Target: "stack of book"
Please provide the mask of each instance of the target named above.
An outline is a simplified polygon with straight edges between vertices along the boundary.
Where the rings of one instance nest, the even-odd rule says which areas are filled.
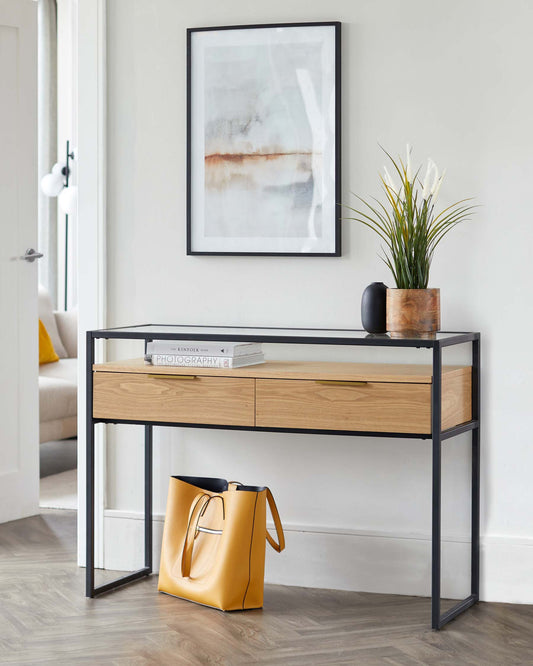
[[[147,343],[145,362],[160,366],[170,366],[216,368],[239,368],[245,366],[259,364],[265,362],[261,344],[248,342],[229,342],[174,340],[167,341],[155,340]]]

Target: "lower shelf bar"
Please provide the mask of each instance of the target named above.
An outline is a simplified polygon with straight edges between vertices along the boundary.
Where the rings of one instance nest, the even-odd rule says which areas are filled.
[[[96,418],[93,423],[141,425],[148,425],[161,427],[170,427],[191,428],[233,430],[263,432],[307,434],[333,435],[356,436],[388,438],[415,439],[431,439],[431,433],[407,433],[364,431],[329,430],[319,429],[287,428],[277,428],[257,426],[241,426],[218,424],[188,423],[172,422],[147,421],[126,419],[116,419]]]
[[[94,588],[93,597],[99,595],[127,584],[138,579],[148,576],[152,573],[152,569],[149,567],[143,567],[143,568],[131,573],[109,582],[100,586]]]
[[[472,420],[467,422],[442,431],[441,436],[441,441],[449,438],[454,437],[460,434],[471,431],[479,427],[479,421],[475,420]]]
[[[441,615],[439,619],[439,629],[463,612],[478,602],[478,595],[470,595],[470,596],[459,602],[450,609]]]
[[[100,418],[94,419],[94,423],[142,425],[169,427],[213,429],[249,431],[284,433],[311,434],[353,436],[410,439],[431,439],[431,433],[406,433],[392,432],[358,431],[311,429],[295,428],[276,428],[257,426],[241,426],[214,424],[204,424],[173,422],[146,421],[127,419],[111,419]],[[473,420],[442,431],[441,439],[444,440],[475,429],[480,426],[478,420]]]

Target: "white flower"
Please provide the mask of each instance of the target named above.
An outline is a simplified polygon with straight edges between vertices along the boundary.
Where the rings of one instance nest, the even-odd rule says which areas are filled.
[[[426,172],[423,183],[423,188],[422,197],[426,201],[436,188],[437,186],[439,176],[437,167],[433,160],[429,158]]]
[[[385,182],[388,187],[392,190],[394,194],[398,195],[398,188],[391,177],[386,167],[384,165]]]
[[[439,182],[439,175],[437,166],[435,164],[435,167],[434,172],[435,170],[433,182],[430,193],[432,196],[435,195],[436,190]]]
[[[412,170],[411,157],[412,147],[410,144],[406,144],[406,173],[407,179],[410,183],[411,182],[413,177]]]
[[[439,193],[446,171],[445,169],[444,169],[439,179],[436,187],[434,192],[432,192],[432,198],[433,202],[435,201]]]

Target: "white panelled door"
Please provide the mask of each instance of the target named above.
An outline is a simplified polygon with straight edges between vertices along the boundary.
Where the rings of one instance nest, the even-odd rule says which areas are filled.
[[[38,513],[39,492],[39,444],[37,270],[37,261],[30,262],[21,259],[28,249],[36,247],[37,233],[37,3],[32,0],[0,0],[0,523]]]

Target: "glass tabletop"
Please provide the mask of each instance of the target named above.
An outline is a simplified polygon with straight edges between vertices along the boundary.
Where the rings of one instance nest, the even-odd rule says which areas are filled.
[[[393,338],[388,334],[370,334],[365,330],[343,329],[296,328],[215,326],[199,325],[169,325],[147,324],[92,331],[93,337],[102,338],[164,339],[191,340],[248,341],[306,344],[346,344],[350,345],[432,347],[436,342],[447,343],[458,343],[476,339],[480,334],[467,332],[438,332],[431,338],[421,337]]]

